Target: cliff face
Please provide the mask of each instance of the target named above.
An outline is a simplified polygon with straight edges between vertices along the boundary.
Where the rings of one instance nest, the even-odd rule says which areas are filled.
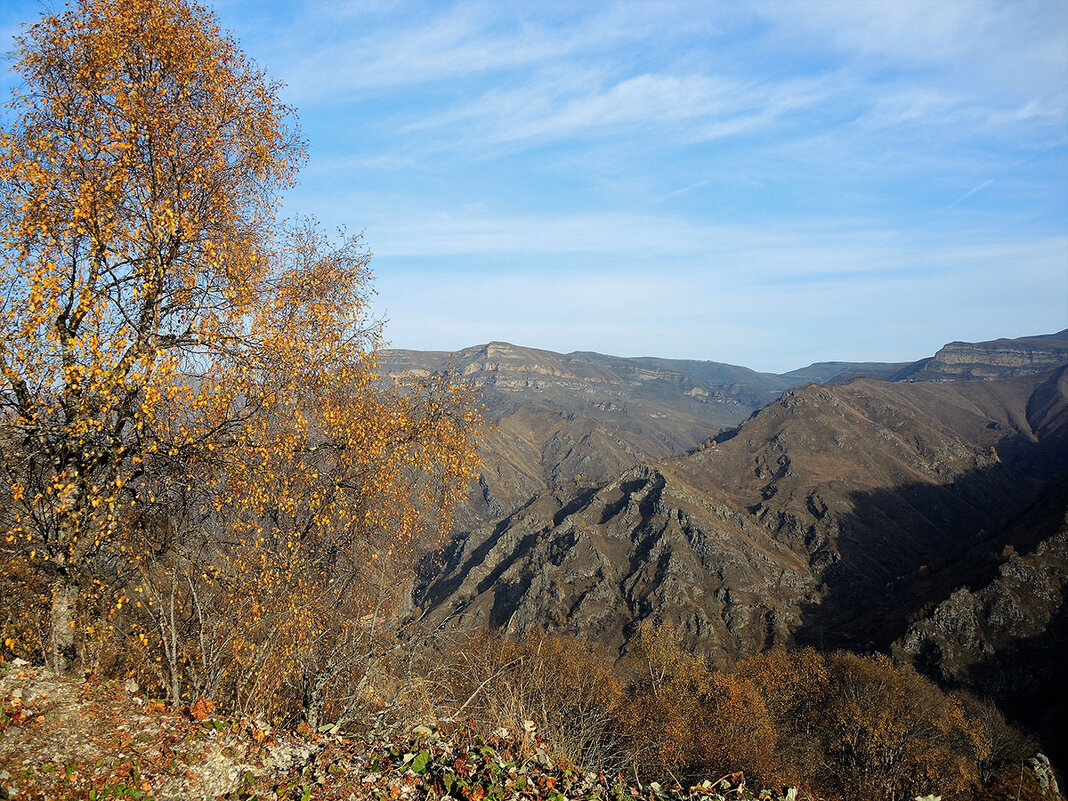
[[[946,345],[931,358],[910,365],[897,373],[892,380],[925,381],[937,381],[979,379],[998,379],[1054,369],[1068,361],[1068,329],[1055,334],[1015,339],[1002,339],[977,343],[953,342]]]
[[[467,378],[482,391],[492,416],[503,416],[529,401],[552,402],[577,413],[592,409],[607,415],[624,410],[622,405],[633,405],[645,415],[658,410],[717,424],[734,422],[771,400],[777,393],[797,382],[772,374],[753,371],[746,368],[714,362],[642,358],[626,358],[580,352],[564,354],[496,342],[448,353],[393,350],[382,353],[382,368],[385,373],[449,371]]]
[[[489,626],[517,635],[542,629],[590,638],[622,650],[639,621],[650,618],[683,630],[690,646],[709,653],[725,665],[758,648],[791,641],[791,630],[801,625],[802,602],[816,598],[816,583],[805,559],[749,522],[732,505],[711,500],[676,474],[669,476],[653,467],[638,467],[603,488],[568,500],[545,495],[496,525],[482,529],[455,544],[439,577],[424,592],[421,599],[439,621],[451,618],[462,626]]]

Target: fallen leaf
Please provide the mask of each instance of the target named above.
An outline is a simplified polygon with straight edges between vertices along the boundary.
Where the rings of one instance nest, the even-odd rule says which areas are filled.
[[[200,695],[190,709],[190,715],[194,720],[203,721],[214,709],[214,703]]]

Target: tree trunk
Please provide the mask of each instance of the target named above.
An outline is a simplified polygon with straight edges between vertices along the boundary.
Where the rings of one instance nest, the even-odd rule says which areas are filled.
[[[314,674],[310,675],[305,671],[303,678],[302,706],[305,719],[313,732],[318,731],[322,704],[321,692]]]
[[[48,649],[46,657],[55,673],[60,674],[69,672],[75,665],[78,655],[75,621],[76,606],[79,594],[78,584],[63,572],[54,583],[52,589],[52,600]]]

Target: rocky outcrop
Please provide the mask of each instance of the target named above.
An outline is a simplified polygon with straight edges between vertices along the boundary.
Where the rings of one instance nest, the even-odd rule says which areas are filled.
[[[892,380],[921,381],[990,380],[1043,372],[1068,364],[1068,329],[1055,334],[1014,339],[1002,339],[976,343],[954,342],[947,344],[931,358],[922,360],[906,367],[894,376]]]
[[[690,647],[707,652],[725,665],[752,651],[753,641],[765,647],[791,641],[791,631],[800,625],[802,604],[815,599],[817,588],[805,561],[785,546],[754,530],[751,538],[743,534],[751,525],[729,505],[707,503],[694,488],[651,467],[638,467],[601,489],[577,496],[564,506],[559,499],[546,495],[499,524],[479,530],[455,545],[439,578],[424,591],[421,600],[438,620],[450,619],[462,626],[489,626],[516,635],[542,630],[592,637],[621,651],[638,623],[647,619],[679,629]]]
[[[1015,645],[1047,634],[1065,604],[1065,590],[1068,583],[1068,524],[1066,520],[1066,527],[1056,535],[1043,541],[1029,554],[1021,556],[1010,550],[1008,559],[1000,565],[998,578],[976,591],[961,586],[924,618],[912,625],[897,645],[900,652],[906,654],[943,683],[974,685],[973,678],[981,678],[982,690],[997,696],[1022,687],[1017,672],[1004,658]]]

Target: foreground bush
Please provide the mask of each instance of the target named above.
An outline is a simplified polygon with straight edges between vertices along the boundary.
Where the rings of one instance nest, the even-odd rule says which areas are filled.
[[[824,655],[809,649],[793,653],[778,652],[756,656],[738,666],[737,672],[751,680],[771,708],[775,727],[785,745],[778,754],[790,778],[817,787],[824,793],[845,797],[858,792],[869,798],[904,799],[933,792],[948,798],[968,798],[980,785],[980,763],[990,755],[984,744],[984,726],[978,718],[967,716],[959,700],[943,692],[908,665],[897,665],[885,656],[868,657],[842,652]]]
[[[713,671],[704,658],[683,652],[672,636],[646,628],[640,632],[634,651],[626,665],[631,675],[628,690],[628,706],[640,726],[641,736],[636,753],[647,773],[692,782],[711,774],[720,775],[741,771],[757,782],[775,779],[777,733],[765,701],[753,683],[744,676]]]
[[[730,671],[716,671],[703,657],[684,652],[668,632],[647,628],[640,632],[632,652],[611,669],[611,657],[574,640],[537,636],[513,643],[484,635],[460,641],[451,656],[442,653],[436,695],[422,711],[423,719],[435,719],[447,729],[473,724],[486,736],[501,728],[539,738],[546,752],[597,773],[635,773],[644,779],[686,786],[742,773],[748,788],[780,792],[791,786],[823,799],[906,799],[934,794],[946,799],[970,799],[996,781],[1004,784],[1007,765],[1020,769],[1022,756],[1035,753],[991,708],[967,697],[943,692],[908,665],[898,665],[886,657],[845,653],[823,654],[810,649],[768,652],[745,660]]]

